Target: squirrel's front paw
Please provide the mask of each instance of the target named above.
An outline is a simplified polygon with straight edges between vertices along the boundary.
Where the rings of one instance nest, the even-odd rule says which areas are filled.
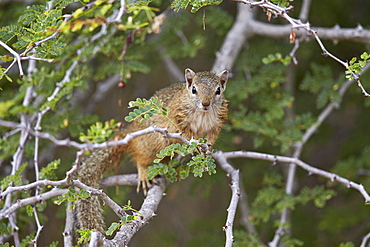
[[[142,189],[145,196],[147,193],[147,189],[148,189],[152,186],[147,178],[148,174],[147,176],[146,169],[143,167],[137,167],[138,169],[138,179],[137,192],[139,192],[141,188]]]

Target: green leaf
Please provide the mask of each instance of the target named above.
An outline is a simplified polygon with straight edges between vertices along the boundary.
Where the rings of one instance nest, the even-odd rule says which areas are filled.
[[[354,247],[355,245],[351,242],[345,242],[347,243],[342,243],[338,246],[341,247]]]
[[[3,235],[9,235],[13,233],[13,230],[10,224],[8,226],[5,222],[1,221],[0,224],[0,234]]]
[[[131,122],[137,119],[139,119],[141,123],[142,122],[149,119],[150,118],[157,114],[160,114],[166,117],[169,122],[174,126],[176,127],[176,126],[173,122],[168,116],[167,109],[166,110],[163,106],[163,102],[156,97],[153,97],[148,100],[139,98],[136,99],[136,101],[130,101],[128,105],[129,105],[129,108],[137,107],[137,109],[134,109],[131,113],[130,111],[129,115],[124,118],[126,122]]]
[[[100,122],[97,122],[93,125],[87,130],[87,134],[81,133],[80,134],[80,138],[79,136],[80,141],[84,142],[97,143],[101,143],[107,141],[113,134],[118,125],[115,121],[114,119],[105,122],[104,125]]]
[[[109,236],[113,235],[113,233],[122,225],[119,223],[113,222],[110,226],[106,232],[106,235]]]
[[[56,180],[57,178],[55,172],[58,168],[62,160],[58,159],[51,162],[45,167],[41,168],[40,172],[39,173],[39,179],[41,180],[45,179],[52,180]]]
[[[51,247],[57,247],[59,242],[58,241],[54,241],[48,246]]]
[[[4,56],[0,56],[0,60],[2,60],[4,62],[8,62],[14,60],[14,58],[8,55],[2,55]]]
[[[197,12],[199,9],[205,6],[212,5],[218,5],[223,2],[221,1],[223,0],[176,0],[171,4],[171,8],[172,8],[176,11],[180,11],[178,10],[187,8],[188,5],[192,6],[191,11],[193,13]]]
[[[4,178],[0,181],[1,186],[1,190],[4,190],[11,184],[15,185],[13,186],[18,186],[22,185],[22,178],[21,174],[25,168],[26,168],[28,164],[26,164],[28,163],[24,164],[20,167],[19,168],[14,175],[9,175]]]
[[[292,0],[271,0],[271,2],[282,7],[284,7],[284,8],[289,6],[291,1],[294,1]]]
[[[28,216],[33,216],[33,207],[31,205],[27,205],[26,207],[26,211]]]
[[[151,180],[158,175],[163,175],[167,173],[168,171],[168,165],[160,163],[158,164],[154,164],[154,165],[149,167],[147,171],[148,176],[148,180]]]
[[[76,231],[78,232],[80,236],[77,241],[78,244],[86,243],[90,241],[91,233],[92,230],[88,229],[77,229]]]
[[[9,114],[9,108],[11,108],[16,102],[13,100],[10,100],[6,101],[0,102],[0,118],[3,118],[8,116]]]
[[[284,66],[288,66],[291,62],[291,57],[288,55],[287,55],[283,58],[282,54],[280,53],[276,53],[274,54],[270,54],[266,57],[262,58],[262,62],[265,64],[267,64],[275,62],[281,62]]]
[[[75,202],[80,198],[84,200],[90,197],[90,193],[89,193],[85,190],[76,191],[76,190],[70,187],[69,187],[67,192],[66,193],[62,195],[57,197],[57,200],[54,201],[55,204],[60,205],[64,202],[68,201]],[[72,205],[74,205],[73,203]]]

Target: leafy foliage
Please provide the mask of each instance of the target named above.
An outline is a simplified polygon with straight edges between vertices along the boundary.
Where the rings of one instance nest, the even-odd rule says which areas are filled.
[[[10,247],[9,243],[0,243],[0,247]],[[13,246],[13,245],[12,244],[12,246]]]
[[[6,224],[4,221],[0,221],[0,234],[3,235],[8,235],[12,234],[12,228],[11,226]]]
[[[308,91],[317,95],[316,101],[316,105],[318,109],[322,108],[329,102],[340,102],[339,90],[338,90],[343,81],[341,79],[337,80],[333,79],[334,77],[333,73],[329,66],[312,63],[311,66],[311,73],[307,73],[306,77],[305,77],[300,86],[300,89]]]
[[[166,108],[164,108],[162,102],[157,97],[153,97],[148,100],[139,98],[138,97],[136,101],[130,101],[129,104],[129,108],[138,107],[138,108],[129,113],[129,115],[125,117],[126,122],[131,122],[135,120],[136,119],[141,117],[140,122],[142,122],[148,119],[157,114],[161,114],[166,117],[169,121],[171,121],[168,117],[168,112]]]
[[[97,122],[93,125],[87,130],[87,134],[80,133],[80,141],[85,142],[96,143],[100,143],[106,141],[111,137],[114,132],[114,131],[118,126],[118,124],[116,124],[114,119],[105,122],[104,125],[100,122]]]
[[[233,19],[231,15],[226,11],[221,8],[214,6],[216,7],[208,7],[203,17],[198,19],[198,25],[202,25],[205,29],[212,28],[215,33],[216,34],[221,37],[222,37],[227,34],[227,33],[230,29],[233,23]],[[209,46],[208,42],[206,41]]]
[[[282,7],[286,7],[290,5],[290,2],[293,2],[293,0],[271,0],[271,2],[278,5]]]
[[[233,245],[237,247],[261,247],[268,246],[263,244],[262,244],[257,236],[253,234],[250,234],[244,231],[238,230],[236,230],[234,235],[235,239],[235,243]]]
[[[39,175],[40,180],[46,179],[51,180],[56,180],[57,178],[55,171],[58,169],[61,162],[60,158],[51,162],[45,167],[44,167],[40,170]]]
[[[147,171],[149,180],[160,174],[161,175],[166,175],[170,182],[176,182],[179,175],[182,180],[188,177],[191,172],[195,177],[202,177],[205,172],[211,175],[216,173],[216,167],[214,159],[208,155],[198,154],[194,156],[189,160],[184,163],[177,159],[173,159],[177,154],[183,157],[195,153],[199,153],[201,146],[205,144],[207,140],[203,139],[197,143],[195,142],[179,144],[181,143],[172,144],[168,146],[157,154],[157,159],[153,160],[154,165],[149,167]],[[168,161],[168,163],[162,163],[162,161]]]
[[[279,63],[271,63],[276,58],[271,59],[242,56],[240,63],[250,63],[249,61],[253,60],[255,64],[251,64],[249,73],[253,73],[253,77],[248,80],[248,86],[244,86],[245,82],[244,73],[239,77],[234,79],[233,84],[229,86],[226,92],[226,96],[233,99],[232,105],[238,106],[236,110],[233,110],[229,116],[232,124],[231,128],[237,130],[241,130],[249,132],[253,137],[254,148],[258,148],[268,142],[275,146],[280,146],[281,151],[286,151],[293,143],[301,140],[303,131],[309,127],[313,122],[313,120],[310,113],[298,115],[288,123],[286,121],[286,110],[292,108],[295,99],[288,92],[284,92],[281,86],[286,80],[285,75],[286,67]],[[266,65],[261,64],[260,60],[268,60]]]
[[[345,242],[347,243],[342,243],[338,246],[341,247],[354,247],[355,245],[351,242]]]
[[[282,63],[283,65],[288,66],[291,62],[291,57],[287,55],[284,58],[281,53],[278,53],[274,54],[268,54],[268,56],[261,59],[264,64],[268,64],[277,61]]]
[[[276,174],[264,176],[264,182],[267,186],[258,191],[257,196],[252,204],[253,208],[251,213],[254,218],[253,222],[257,224],[261,222],[266,222],[277,212],[282,212],[286,208],[292,209],[293,211],[298,204],[305,205],[310,201],[314,202],[315,206],[321,208],[325,206],[326,201],[330,200],[336,193],[330,189],[326,189],[322,186],[318,186],[311,188],[306,187],[301,190],[299,194],[295,196],[286,194],[283,187],[284,184],[280,175]]]
[[[223,2],[221,1],[223,0],[186,0],[184,1],[176,0],[172,3],[171,7],[176,11],[178,11],[181,9],[186,9],[190,4],[191,8],[191,12],[194,13],[198,11],[201,8],[205,6],[212,5],[217,5]]]
[[[156,47],[160,46],[165,48],[161,52],[175,59],[179,59],[183,58],[194,57],[204,48],[206,47],[207,41],[204,36],[199,34],[198,32],[194,32],[194,30],[191,26],[192,21],[184,15],[173,15],[168,17],[168,22],[172,24],[165,27],[160,34],[152,43]],[[211,11],[207,15],[212,15],[214,19],[219,18],[221,16],[213,15]],[[230,19],[227,17],[225,24],[230,23]],[[221,27],[218,31],[222,31]],[[227,16],[226,12],[223,14]],[[216,25],[219,22],[215,22]]]
[[[87,229],[78,229],[76,230],[79,235],[78,240],[77,238],[77,243],[80,244],[89,242],[91,237],[91,231],[93,230]]]
[[[349,61],[349,65],[346,71],[345,70],[346,77],[347,79],[352,80],[354,79],[353,73],[358,75],[359,74],[363,71],[362,70],[370,60],[370,54],[369,54],[366,52],[365,52],[360,55],[360,59],[359,60],[355,57],[354,57]]]
[[[23,164],[16,172],[14,175],[9,175],[4,178],[0,181],[1,186],[1,190],[5,190],[9,185],[18,186],[22,185],[22,176],[21,174],[27,166],[29,164]]]
[[[113,233],[117,230],[124,224],[128,222],[136,220],[139,217],[136,215],[126,215],[121,218],[120,222],[113,222],[110,226],[106,232],[106,235],[109,236],[113,235]],[[126,211],[124,212],[131,211],[143,217],[143,215],[138,211],[131,206],[131,201],[129,200],[127,204],[128,205],[123,206],[123,210]]]
[[[90,197],[90,195],[87,191],[83,190],[78,191],[71,187],[69,187],[67,192],[64,194],[60,196],[58,196],[57,200],[54,201],[55,204],[60,205],[64,202],[68,201],[75,202],[79,199],[81,198],[83,200],[89,197]],[[73,209],[73,204],[72,204],[69,209]]]

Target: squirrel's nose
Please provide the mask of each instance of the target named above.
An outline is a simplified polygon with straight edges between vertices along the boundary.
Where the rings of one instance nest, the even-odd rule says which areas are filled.
[[[202,104],[205,108],[206,107],[210,106],[210,102],[208,101],[206,102],[202,102]]]

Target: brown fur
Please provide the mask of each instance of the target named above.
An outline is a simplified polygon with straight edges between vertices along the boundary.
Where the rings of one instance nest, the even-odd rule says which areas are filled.
[[[149,119],[143,122],[136,120],[131,123],[121,132],[114,137],[114,139],[122,139],[129,133],[154,125],[163,128],[167,128],[169,132],[181,132],[183,136],[188,139],[192,138],[197,139],[202,138],[206,138],[210,144],[214,143],[227,116],[227,102],[223,96],[223,92],[226,86],[228,72],[224,71],[217,75],[211,72],[204,72],[194,73],[191,69],[186,69],[185,74],[186,82],[173,84],[156,92],[154,96],[159,98],[163,102],[163,106],[168,110],[168,116],[176,126],[173,125],[167,118],[160,114],[155,115]],[[125,146],[103,149],[95,151],[83,162],[78,176],[80,181],[95,188],[99,188],[99,184],[104,174],[121,155],[123,153],[129,153],[138,168],[138,175],[139,179],[138,190],[141,186],[145,192],[147,187],[150,186],[145,172],[160,151],[170,144],[178,142],[178,139],[165,139],[161,133],[151,133],[146,135],[137,137],[133,139]],[[77,215],[81,229],[95,229],[102,232],[103,220],[101,213],[101,209],[97,197],[93,196],[84,201],[80,200],[77,204]]]

